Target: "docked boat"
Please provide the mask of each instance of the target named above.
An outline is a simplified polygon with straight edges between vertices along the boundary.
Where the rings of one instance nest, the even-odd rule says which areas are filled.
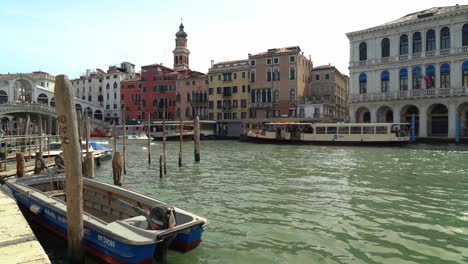
[[[102,160],[106,160],[111,159],[113,154],[113,150],[109,148],[103,146],[98,142],[94,141],[90,141],[92,142],[89,142],[90,146],[95,150],[104,152],[101,158]]]
[[[409,138],[410,125],[406,123],[301,123],[273,123],[257,124],[247,127],[244,138],[249,141],[261,143],[311,144],[349,145],[404,145],[409,143],[410,137]]]
[[[155,126],[153,126],[154,132],[152,132],[153,140],[158,141],[162,141],[165,134],[165,136],[167,141],[176,140],[180,140],[180,133],[181,135],[180,127],[180,123],[168,123],[170,124],[166,124],[165,133],[163,133],[163,128],[162,124],[158,124]],[[193,130],[193,125],[191,124],[183,124],[182,127],[182,136],[183,140],[192,140],[194,135]]]
[[[84,231],[83,244],[87,251],[108,263],[151,263],[154,256],[165,253],[168,248],[181,251],[187,251],[199,246],[205,226],[209,223],[206,219],[179,208],[149,197],[115,186],[84,178],[83,183],[83,219]],[[67,226],[66,211],[65,178],[61,176],[42,176],[16,178],[7,180],[6,184],[11,190],[22,212],[33,220],[59,236],[66,238]]]
[[[56,159],[56,163],[59,162],[63,162],[63,160],[58,162],[57,158],[62,155],[63,151],[61,142],[52,142],[48,144],[48,146],[43,150],[42,155],[44,157],[55,157]],[[94,145],[89,142],[88,144],[88,148],[89,152],[93,153],[93,157],[96,159],[100,159],[104,156],[105,152],[104,150],[96,149],[92,146]],[[85,141],[82,141],[82,154],[84,158],[86,154],[86,145]]]

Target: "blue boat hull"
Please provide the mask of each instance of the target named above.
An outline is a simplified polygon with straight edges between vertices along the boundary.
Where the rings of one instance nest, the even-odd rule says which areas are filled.
[[[116,264],[127,263],[151,263],[157,248],[160,244],[155,242],[150,244],[142,245],[134,245],[121,242],[106,235],[84,221],[84,235],[83,240],[84,246],[87,251],[108,263]],[[31,219],[61,237],[67,240],[67,227],[66,214],[53,209],[49,206],[42,204],[38,201],[11,188],[14,196],[19,206],[23,213],[31,217]],[[187,251],[196,247],[201,241],[201,236],[203,232],[203,227],[194,227],[186,231],[177,234],[172,243],[171,248],[181,251]],[[33,204],[42,209],[34,214],[30,209]]]

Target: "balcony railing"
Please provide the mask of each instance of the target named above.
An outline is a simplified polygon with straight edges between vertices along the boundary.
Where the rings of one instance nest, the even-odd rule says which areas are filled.
[[[461,52],[465,53],[468,52],[468,46],[464,46],[464,48],[463,46]]]
[[[426,57],[431,57],[435,56],[435,51],[433,50],[431,51],[426,51],[425,54]]]
[[[450,49],[443,49],[439,51],[439,54],[442,55],[449,55],[450,53]]]
[[[258,102],[256,103],[251,103],[251,108],[270,108],[272,107],[272,103],[270,102]]]
[[[357,67],[371,65],[375,65],[388,63],[396,61],[404,61],[410,59],[417,59],[432,58],[438,56],[446,56],[454,54],[459,54],[468,53],[468,46],[464,46],[460,48],[453,48],[436,50],[414,53],[409,55],[407,54],[390,57],[380,58],[374,58],[369,60],[357,61],[351,61],[350,63],[351,67]]]
[[[460,87],[458,88],[450,88],[428,89],[416,90],[404,91],[400,91],[384,93],[353,94],[350,98],[352,102],[377,101],[388,100],[401,100],[411,98],[417,98],[440,97],[463,96],[468,96],[468,87]]]

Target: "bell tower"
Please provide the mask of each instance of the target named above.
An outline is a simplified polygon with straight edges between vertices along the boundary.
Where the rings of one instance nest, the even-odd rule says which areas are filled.
[[[179,27],[179,31],[176,34],[176,46],[174,52],[173,50],[174,60],[174,70],[177,71],[185,70],[189,69],[189,57],[190,53],[188,49],[187,48],[187,34],[184,30],[184,27],[182,23],[181,23]]]

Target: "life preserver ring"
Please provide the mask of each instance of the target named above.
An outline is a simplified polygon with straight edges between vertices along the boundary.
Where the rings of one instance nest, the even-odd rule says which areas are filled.
[[[34,170],[37,172],[39,172],[45,169],[46,165],[46,164],[45,160],[41,157],[37,157],[35,161],[35,165]]]
[[[55,166],[58,167],[64,167],[64,160],[62,156],[63,155],[57,155],[55,158]]]

